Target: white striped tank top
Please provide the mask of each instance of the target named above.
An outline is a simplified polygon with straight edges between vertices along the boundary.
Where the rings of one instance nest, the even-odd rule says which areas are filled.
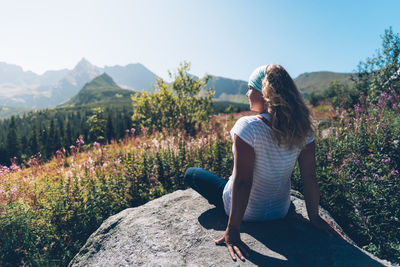
[[[284,146],[280,147],[273,138],[273,132],[261,119],[256,116],[246,116],[239,119],[232,128],[230,133],[233,140],[235,134],[254,149],[255,153],[255,158],[253,174],[253,181],[248,203],[243,219],[243,221],[261,221],[277,219],[284,217],[288,211],[290,203],[290,189],[291,185],[290,178],[301,150],[300,148],[296,148],[290,149]],[[230,212],[233,179],[235,175],[233,172],[223,191],[223,199],[225,211],[228,216]],[[306,144],[310,143],[315,139],[313,134],[306,139]],[[268,114],[259,114],[265,118],[268,119]],[[234,154],[234,145],[232,148]]]

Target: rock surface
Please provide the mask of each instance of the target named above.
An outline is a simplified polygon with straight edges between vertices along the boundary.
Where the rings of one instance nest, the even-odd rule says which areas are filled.
[[[84,246],[71,262],[69,266],[255,266],[390,266],[390,262],[379,260],[355,246],[351,240],[347,241],[334,236],[329,236],[313,228],[307,220],[305,204],[300,193],[293,191],[291,196],[292,204],[289,213],[284,219],[260,223],[242,223],[241,232],[242,239],[252,250],[250,256],[245,262],[239,261],[233,262],[230,257],[225,246],[216,246],[213,241],[222,236],[228,219],[226,215],[211,205],[195,191],[189,189],[184,191],[180,190],[149,202],[143,206],[127,209],[107,219],[96,232],[92,234]],[[321,215],[332,223],[340,230],[329,214],[321,209]]]

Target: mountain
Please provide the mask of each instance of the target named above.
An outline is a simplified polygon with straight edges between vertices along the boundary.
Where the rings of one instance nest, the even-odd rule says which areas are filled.
[[[40,76],[30,71],[25,71],[19,66],[2,62],[0,62],[0,99],[7,98],[11,98],[17,96],[15,95],[29,93],[29,91],[36,87],[40,84],[39,79]],[[5,103],[0,100],[0,105]]]
[[[107,73],[115,82],[120,88],[126,88],[138,91],[154,91],[153,85],[157,76],[143,65],[138,63],[124,66],[105,66],[104,68],[96,67],[83,57],[72,70],[64,69],[60,70],[48,71],[40,75],[30,71],[25,71],[19,66],[0,62],[0,106],[14,106],[32,108],[44,108],[58,105],[65,103],[79,92],[85,84],[103,73]],[[331,81],[338,80],[346,83],[350,83],[350,74],[329,72],[315,72],[302,74],[293,80],[306,98],[313,91],[321,91],[326,89]],[[239,80],[215,76],[206,85],[215,89],[215,101],[229,101],[243,103],[247,103],[247,99],[244,94],[247,90],[247,81]]]
[[[129,99],[133,91],[120,88],[113,80],[108,74],[104,73],[103,74],[95,78],[84,86],[79,92],[78,94],[62,105],[63,106],[76,106],[105,101],[114,100],[124,100]]]
[[[123,88],[127,88],[132,89],[136,91],[154,91],[153,85],[157,76],[143,65],[139,63],[135,64],[131,64],[124,66],[105,66],[103,71],[108,74],[114,79],[117,84]]]
[[[74,69],[68,72],[63,79],[62,79],[51,89],[50,93],[50,98],[49,100],[52,106],[54,106],[69,100],[71,97],[75,96],[84,85],[102,73],[102,69],[93,65],[83,57],[74,68]]]
[[[43,86],[50,86],[55,84],[63,78],[69,71],[68,69],[61,69],[63,70],[58,70],[52,71],[54,70],[47,71],[40,76],[40,85]],[[38,89],[37,89],[37,90],[41,91]]]
[[[215,90],[215,97],[218,98],[222,94],[224,93],[229,95],[240,94],[246,94],[248,87],[247,82],[240,80],[236,80],[217,76],[213,76],[209,81],[207,84],[208,87],[213,87]]]
[[[141,64],[129,64],[125,66],[105,66],[104,68],[96,67],[83,57],[72,70],[65,69],[53,71],[47,71],[41,75],[36,74],[30,71],[24,71],[20,66],[0,62],[0,105],[5,106],[22,106],[32,108],[42,108],[60,105],[75,96],[84,85],[96,77],[105,72],[111,76],[120,87],[132,89],[138,91],[154,91],[152,84],[155,82],[156,75]]]
[[[0,106],[0,119],[2,119],[10,117],[13,115],[15,116],[22,115],[31,111],[33,111],[29,108],[21,107],[10,106],[12,107],[2,106]]]
[[[326,90],[332,81],[339,81],[350,85],[354,82],[350,81],[351,75],[350,73],[339,73],[324,71],[318,72],[304,73],[295,78],[294,80],[298,88],[306,97],[313,92],[320,92]]]

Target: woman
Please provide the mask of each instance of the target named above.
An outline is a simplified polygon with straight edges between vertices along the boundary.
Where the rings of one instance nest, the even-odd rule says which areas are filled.
[[[242,260],[249,255],[249,249],[240,238],[240,225],[242,221],[262,221],[282,218],[287,214],[290,203],[290,178],[296,162],[298,160],[303,183],[304,193],[308,215],[312,224],[318,228],[328,232],[330,228],[329,224],[318,215],[319,189],[316,181],[315,166],[315,147],[314,136],[310,119],[310,113],[293,81],[285,69],[281,65],[270,64],[256,69],[249,78],[247,96],[250,103],[250,109],[260,115],[242,117],[235,124],[230,133],[233,140],[234,166],[232,175],[228,181],[200,168],[189,168],[185,174],[185,181],[211,203],[224,210],[229,217],[227,228],[223,237],[215,242],[218,244],[226,244],[232,259],[236,261],[236,255]]]

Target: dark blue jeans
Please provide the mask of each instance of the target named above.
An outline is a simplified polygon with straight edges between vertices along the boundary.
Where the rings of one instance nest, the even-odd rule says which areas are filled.
[[[186,170],[184,178],[186,183],[205,198],[207,199],[209,203],[215,205],[219,209],[224,210],[224,206],[222,198],[223,191],[226,184],[228,180],[226,180],[218,176],[213,173],[200,168],[191,167]]]

